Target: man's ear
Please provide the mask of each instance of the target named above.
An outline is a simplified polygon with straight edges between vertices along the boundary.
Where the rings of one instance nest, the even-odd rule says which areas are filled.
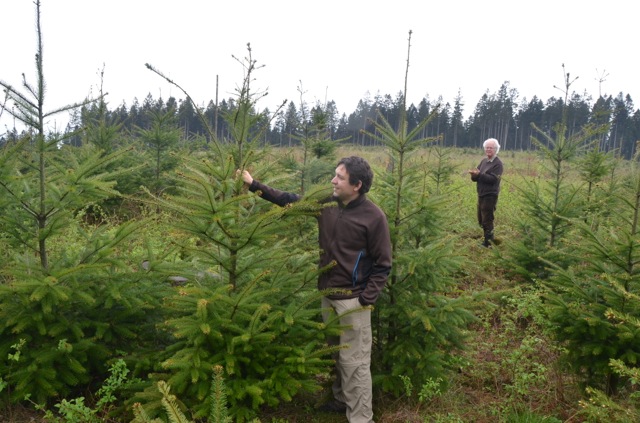
[[[359,191],[362,186],[362,181],[357,181],[359,182],[355,185],[354,186],[354,191]]]

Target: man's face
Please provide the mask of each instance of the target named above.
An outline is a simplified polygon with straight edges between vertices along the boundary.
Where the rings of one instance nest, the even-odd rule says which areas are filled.
[[[484,148],[485,154],[486,154],[488,159],[493,159],[491,158],[495,155],[496,149],[495,145],[492,143],[488,143]]]
[[[336,168],[334,177],[331,182],[333,185],[333,195],[341,201],[345,205],[349,202],[358,197],[361,184],[359,181],[357,185],[350,184],[349,179],[349,175],[345,167],[341,164]]]

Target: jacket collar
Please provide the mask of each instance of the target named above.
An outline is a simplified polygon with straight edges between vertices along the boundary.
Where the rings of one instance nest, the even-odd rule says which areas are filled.
[[[361,194],[356,198],[348,203],[347,204],[346,206],[344,205],[339,201],[338,202],[339,207],[348,209],[356,207],[366,201],[366,194]]]

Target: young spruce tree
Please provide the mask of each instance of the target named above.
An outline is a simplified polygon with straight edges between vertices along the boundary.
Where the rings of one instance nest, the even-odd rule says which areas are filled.
[[[375,341],[372,368],[376,385],[395,394],[404,393],[406,378],[410,380],[413,387],[422,387],[428,380],[447,380],[446,374],[457,349],[463,348],[464,332],[467,324],[474,320],[466,297],[447,296],[455,287],[454,273],[460,268],[461,258],[455,252],[452,240],[439,229],[438,222],[442,219],[444,196],[429,191],[428,182],[434,175],[425,170],[423,160],[416,152],[436,139],[420,137],[421,131],[437,114],[437,109],[410,132],[407,127],[406,106],[403,102],[397,131],[382,115],[374,125],[376,132],[369,135],[387,147],[389,158],[386,172],[379,175],[371,195],[387,214],[392,238],[393,268],[386,289],[377,304],[372,318]],[[405,76],[404,100],[406,95],[407,76]],[[444,163],[440,163],[443,173],[438,178],[444,177]],[[438,186],[431,191],[437,192],[443,188]],[[407,74],[410,61],[407,56]],[[411,36],[409,31],[409,52]]]
[[[267,160],[260,160],[258,145],[266,128],[257,124],[266,120],[254,108],[261,95],[252,93],[250,83],[257,68],[248,46],[248,57],[242,61],[245,77],[238,91],[236,107],[225,118],[229,124],[231,138],[219,141],[210,130],[211,147],[209,151],[200,155],[185,157],[179,173],[178,193],[154,198],[160,206],[174,215],[176,232],[183,234],[177,238],[184,257],[182,272],[188,281],[165,300],[167,318],[164,328],[174,336],[174,342],[167,348],[156,379],[165,381],[196,418],[205,417],[211,407],[209,395],[214,368],[220,365],[223,369],[230,415],[238,422],[248,421],[255,417],[261,406],[276,406],[301,392],[319,390],[317,375],[329,372],[332,363],[329,355],[333,350],[325,345],[326,330],[319,317],[320,294],[317,290],[317,250],[313,231],[291,231],[292,226],[313,227],[309,222],[318,211],[317,202],[301,201],[284,208],[276,207],[246,192],[235,171],[257,162],[261,168],[255,174],[263,176],[276,173]],[[152,387],[140,396],[149,415],[163,411]],[[176,84],[149,65],[147,66],[171,83]],[[313,189],[306,194],[313,198]]]
[[[594,229],[586,222],[577,222],[582,232],[582,240],[575,244],[573,255],[577,264],[565,269],[554,266],[555,275],[547,282],[547,311],[555,336],[566,348],[565,362],[581,379],[589,387],[612,395],[629,380],[611,365],[617,362],[617,368],[637,367],[640,360],[640,330],[637,323],[640,319],[638,296],[640,292],[640,225],[640,166],[636,155],[628,175],[618,175],[623,181],[622,188],[617,195],[609,199],[611,218]]]
[[[586,218],[588,213],[585,200],[589,197],[583,193],[583,186],[577,183],[573,166],[598,141],[593,139],[606,128],[589,126],[582,128],[578,133],[570,133],[567,125],[568,95],[572,82],[569,73],[565,73],[565,99],[562,118],[553,128],[553,134],[549,134],[534,125],[538,137],[532,136],[532,142],[539,150],[542,161],[540,176],[533,180],[521,179],[522,185],[513,185],[519,190],[526,218],[519,222],[520,235],[517,241],[509,245],[506,255],[507,260],[513,268],[513,273],[529,281],[548,278],[550,274],[547,262],[552,262],[565,267],[570,265],[574,261],[569,253],[573,247],[572,236],[574,219]],[[588,172],[585,166],[587,162],[583,161],[582,173]],[[598,173],[591,168],[591,177]]]
[[[2,239],[9,253],[0,264],[0,374],[3,380],[2,403],[27,399],[40,403],[89,389],[107,375],[109,363],[119,355],[132,358],[137,348],[154,342],[153,311],[162,293],[161,286],[152,286],[143,276],[131,271],[124,257],[131,256],[125,241],[144,224],[91,225],[83,220],[84,211],[92,204],[116,195],[112,173],[104,171],[124,150],[107,154],[91,145],[76,148],[63,144],[64,138],[46,128],[50,116],[79,107],[88,102],[61,107],[50,112],[45,111],[45,90],[42,35],[40,21],[40,1],[35,1],[37,34],[36,71],[37,84],[33,85],[23,80],[23,92],[0,80],[9,99],[15,103],[15,117],[27,126],[29,133],[21,140],[0,150],[0,215]]]

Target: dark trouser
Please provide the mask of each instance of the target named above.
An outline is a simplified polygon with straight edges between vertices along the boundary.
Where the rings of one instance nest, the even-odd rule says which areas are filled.
[[[477,215],[479,225],[483,228],[485,241],[486,243],[493,239],[494,221],[494,212],[495,212],[498,199],[498,195],[489,195],[478,198]]]

